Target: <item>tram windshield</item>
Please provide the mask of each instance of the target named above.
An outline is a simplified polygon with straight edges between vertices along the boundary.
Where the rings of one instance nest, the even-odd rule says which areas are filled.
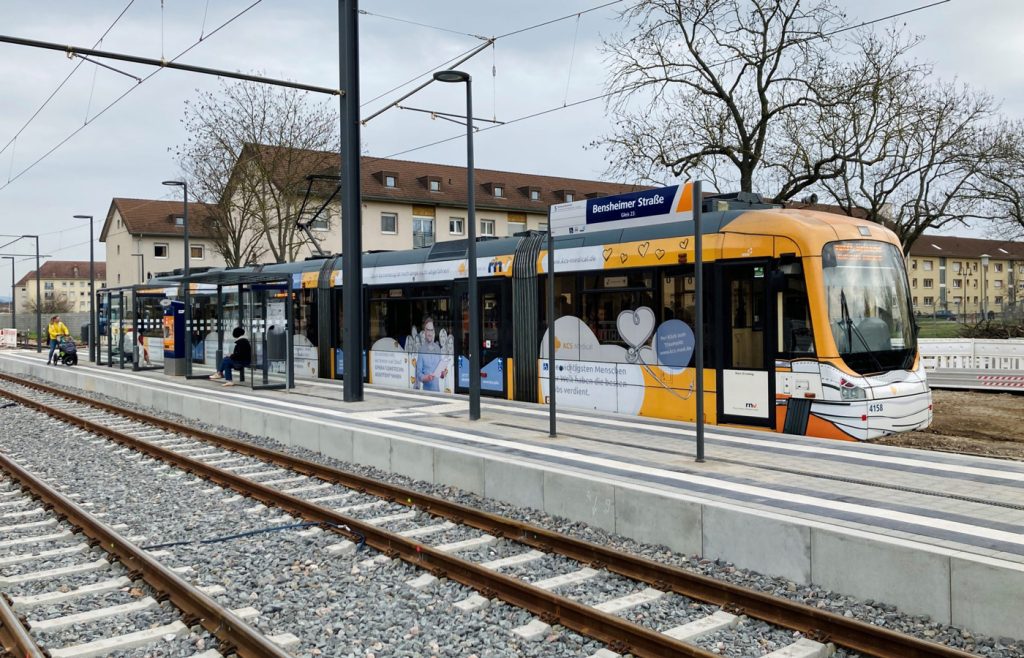
[[[875,373],[911,367],[916,351],[916,336],[913,322],[903,255],[894,245],[873,241],[859,240],[831,243],[824,246],[822,263],[830,324],[839,354],[852,369],[861,374]]]

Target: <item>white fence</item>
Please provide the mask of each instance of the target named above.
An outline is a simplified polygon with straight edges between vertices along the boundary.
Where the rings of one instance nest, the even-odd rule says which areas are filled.
[[[948,369],[995,370],[1009,370],[1024,371],[1024,339],[919,339],[919,345],[925,370]]]

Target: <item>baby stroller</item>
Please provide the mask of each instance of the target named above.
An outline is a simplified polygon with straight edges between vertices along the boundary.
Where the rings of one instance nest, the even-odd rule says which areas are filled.
[[[77,349],[74,341],[67,337],[63,337],[59,343],[56,357],[56,361],[65,365],[72,366],[78,363]]]

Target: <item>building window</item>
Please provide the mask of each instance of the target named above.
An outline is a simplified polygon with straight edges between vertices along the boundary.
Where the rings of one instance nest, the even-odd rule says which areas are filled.
[[[190,249],[191,259],[201,260],[205,258],[205,246],[201,244],[191,244]]]
[[[487,219],[482,219],[480,225],[480,230],[481,236],[495,236],[495,220]]]
[[[540,199],[540,191],[535,189],[534,190],[530,190],[530,199],[534,201],[539,201]]]
[[[934,297],[928,296],[927,296],[923,298],[925,307],[926,306],[930,306],[934,305]]]
[[[164,243],[155,243],[154,246],[154,258],[164,259],[168,258],[168,254],[169,250],[168,244]]]
[[[390,188],[397,188],[397,177],[393,175],[385,175],[384,179],[385,187]]]
[[[492,189],[493,189],[493,195],[496,197],[502,197],[504,196],[503,187],[499,185],[494,185]]]
[[[324,208],[309,225],[312,230],[327,231],[330,229],[330,209]]]
[[[566,203],[573,202],[574,200],[574,194],[571,192],[566,192],[564,196],[565,196],[565,201]]]
[[[1003,303],[1003,297],[1001,296],[995,296],[994,299],[994,303],[997,305],[1002,305]]]
[[[526,221],[510,221],[507,223],[508,229],[508,236],[512,236],[516,233],[526,231]]]
[[[413,216],[413,248],[420,248],[431,247],[434,243],[434,220],[432,217],[418,216]]]
[[[959,274],[961,270],[961,263],[959,262],[954,262],[952,265],[953,272]]]
[[[54,288],[54,283],[52,282],[44,282],[43,287],[46,290],[53,290]]]
[[[918,307],[918,297],[914,296],[912,299],[912,305],[916,307],[917,305]]]
[[[1001,280],[994,280],[993,283],[993,287],[996,288],[1002,288],[1003,286],[1003,281]]]
[[[450,217],[449,222],[449,233],[452,235],[462,235],[464,232],[464,218],[458,217]]]
[[[963,296],[955,296],[954,299],[954,303],[958,305],[962,304],[963,300]]]
[[[384,234],[397,234],[397,222],[398,216],[394,213],[381,213],[381,232]]]
[[[923,279],[923,287],[926,288],[932,288],[933,286],[933,279],[928,278],[924,278],[926,279]]]
[[[1003,264],[1001,263],[995,263],[994,266],[994,271],[1000,274],[1003,270]]]
[[[913,259],[911,263],[911,268],[912,270],[916,270],[918,265],[918,263],[916,259]]]
[[[430,192],[441,192],[441,181],[438,179],[431,179],[428,184]]]
[[[959,279],[953,279],[952,282],[952,287],[958,289],[962,287],[962,281]]]
[[[912,288],[916,288],[918,286],[918,282],[917,278],[913,278],[911,281]]]
[[[547,231],[548,229],[548,224],[545,222],[543,222],[539,224],[538,229],[540,231]]]
[[[934,263],[930,260],[926,260],[924,261],[923,262],[923,270],[926,271],[932,271]]]

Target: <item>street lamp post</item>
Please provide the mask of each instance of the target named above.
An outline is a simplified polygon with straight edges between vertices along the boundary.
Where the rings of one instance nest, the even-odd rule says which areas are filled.
[[[89,333],[89,360],[94,363],[98,360],[96,353],[98,344],[96,333],[98,329],[95,308],[95,271],[94,248],[93,215],[75,215],[74,218],[79,219],[86,219],[89,221],[90,237],[90,254],[89,287],[90,302],[89,319],[90,324]]]
[[[11,261],[12,272],[11,273],[11,287],[12,291],[11,298],[11,305],[12,325],[17,335],[16,312],[16,291],[15,268],[15,257],[11,256],[3,256],[3,258]],[[17,339],[15,342],[15,347],[17,347]]]
[[[186,341],[186,348],[185,375],[187,379],[192,373],[192,347],[191,314],[190,285],[189,279],[190,273],[190,255],[189,232],[187,187],[187,182],[174,180],[162,181],[162,185],[182,187],[184,208],[183,215],[183,234],[184,256],[182,296],[184,308],[184,317]]]
[[[982,284],[981,310],[982,316],[982,321],[987,320],[986,305],[987,307],[987,288],[986,271],[991,257],[987,254],[982,254],[980,257],[982,268],[981,276]]]
[[[39,237],[36,235],[23,235],[22,238],[31,238],[35,240],[35,276],[36,298],[37,353],[41,353],[42,349],[42,326],[41,322],[42,314],[42,303],[40,278],[40,268]]]
[[[452,70],[434,72],[434,79],[441,82],[452,83],[464,82],[466,86],[467,165],[467,198],[468,246],[467,250],[468,270],[469,358],[469,420],[478,420],[480,416],[480,389],[481,385],[480,364],[480,316],[477,283],[474,159],[473,140],[472,85],[470,75],[465,72]]]

